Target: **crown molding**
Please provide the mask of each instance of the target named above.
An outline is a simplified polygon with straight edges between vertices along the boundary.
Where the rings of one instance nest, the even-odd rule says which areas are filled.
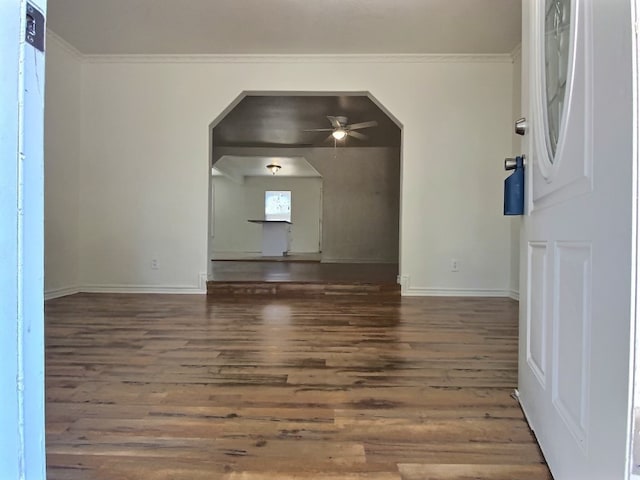
[[[81,52],[50,29],[46,33],[46,39],[47,43],[52,42],[56,44],[65,51],[77,60],[84,61],[85,57]]]
[[[83,60],[88,63],[146,63],[157,64],[178,63],[193,64],[197,63],[212,64],[302,64],[369,63],[392,63],[413,64],[436,63],[513,63],[511,54],[475,54],[471,55],[455,54],[344,54],[330,55],[326,54],[294,55],[214,55],[205,54],[203,55],[83,55]]]
[[[270,64],[298,63],[305,64],[366,63],[392,63],[413,64],[436,63],[512,63],[514,55],[520,46],[516,47],[513,52],[502,54],[310,54],[306,55],[302,54],[84,54],[49,28],[47,32],[47,40],[57,44],[76,59],[88,63],[166,63],[243,64]]]
[[[516,57],[521,55],[522,51],[522,45],[520,42],[509,54],[514,62]]]

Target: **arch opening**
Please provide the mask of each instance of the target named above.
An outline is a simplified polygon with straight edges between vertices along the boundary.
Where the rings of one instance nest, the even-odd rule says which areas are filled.
[[[214,281],[232,277],[246,281],[263,281],[268,262],[279,262],[278,271],[298,269],[301,273],[295,280],[314,281],[317,273],[304,274],[302,270],[318,268],[360,271],[362,276],[350,275],[356,281],[364,282],[378,275],[387,282],[395,284],[399,276],[401,203],[402,124],[370,92],[278,92],[244,91],[209,125],[209,180],[208,281]],[[264,199],[267,191],[291,191],[291,211],[290,242],[280,259],[264,254],[264,237],[259,226],[249,220],[264,220]],[[333,133],[338,126],[355,127],[343,140],[337,140]],[[261,262],[260,268],[243,266],[230,262]],[[242,267],[255,273],[242,276],[231,272]],[[273,163],[279,166],[275,174],[267,167]],[[342,264],[328,267],[301,264]]]

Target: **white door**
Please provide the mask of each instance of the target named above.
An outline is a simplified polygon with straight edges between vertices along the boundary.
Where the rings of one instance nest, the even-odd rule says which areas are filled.
[[[529,125],[523,140],[523,151],[526,155],[527,203],[522,233],[519,386],[520,401],[556,480],[610,480],[626,478],[628,456],[632,264],[633,136],[632,23],[631,0],[523,0],[523,114]]]

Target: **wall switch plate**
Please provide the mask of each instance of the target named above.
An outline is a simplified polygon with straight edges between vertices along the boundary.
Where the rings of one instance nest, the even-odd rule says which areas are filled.
[[[151,269],[156,270],[158,270],[160,267],[158,259],[155,259],[155,258],[151,260]]]

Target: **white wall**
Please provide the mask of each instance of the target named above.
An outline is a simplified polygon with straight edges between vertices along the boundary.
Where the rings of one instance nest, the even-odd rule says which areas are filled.
[[[512,297],[519,298],[520,252],[520,239],[522,220],[522,216],[513,216],[510,221],[510,289]],[[522,57],[521,50],[519,48],[513,55],[512,104],[512,125],[514,126],[516,120],[522,117],[521,100],[521,81]],[[523,154],[522,145],[522,137],[516,134],[512,126],[512,155],[517,156]]]
[[[81,139],[79,222],[79,281],[86,289],[101,290],[122,288],[198,290],[200,277],[207,267],[208,126],[241,91],[369,91],[404,124],[401,208],[401,266],[405,294],[507,294],[510,282],[510,222],[502,216],[502,159],[511,149],[511,99],[513,66],[510,57],[325,57],[321,58],[267,57],[228,58],[214,57],[86,57],[83,67],[82,102],[84,130]],[[450,272],[450,258],[460,259],[460,272]],[[159,258],[160,270],[150,269],[150,258]]]
[[[242,185],[223,177],[213,177],[215,196],[215,214],[213,252],[261,252],[262,227],[257,224],[249,223],[247,219],[263,219],[265,190],[288,190],[292,192],[291,253],[319,252],[322,178],[268,177],[246,177]]]
[[[81,59],[66,45],[53,35],[48,35],[47,42],[45,116],[45,290],[48,297],[73,291],[78,283],[78,260],[79,170],[80,166],[79,141],[81,134]]]

